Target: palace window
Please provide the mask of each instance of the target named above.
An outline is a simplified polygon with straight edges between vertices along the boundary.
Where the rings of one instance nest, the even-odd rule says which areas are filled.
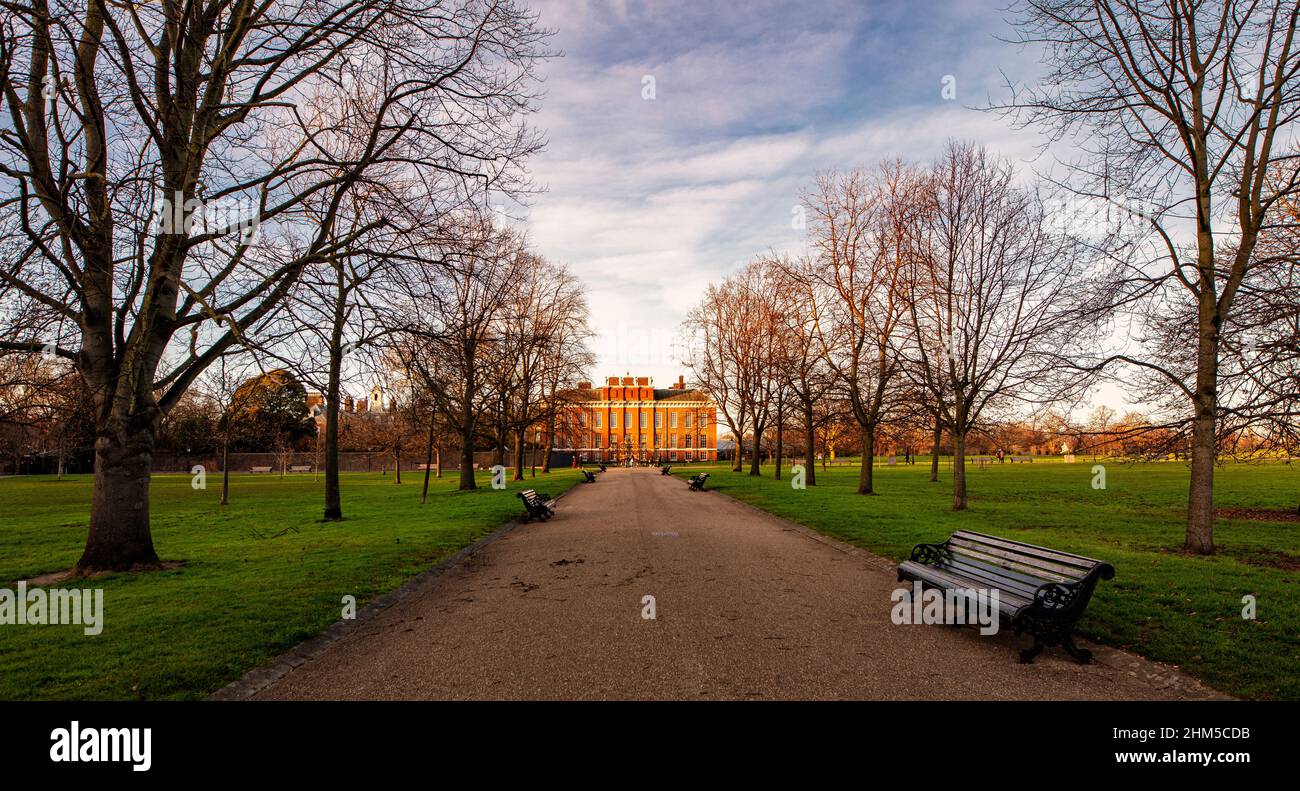
[[[645,429],[647,426],[647,417],[646,413],[642,412],[640,414],[640,428]]]
[[[689,429],[692,427],[692,415],[688,412],[685,416],[685,427]]]
[[[670,447],[677,447],[677,440],[678,438],[676,433],[670,435]]]
[[[602,427],[603,418],[601,413],[597,412],[594,416],[594,424],[597,429],[603,428]]]
[[[662,428],[662,412],[655,412],[655,428]]]
[[[684,436],[684,440],[685,444],[683,447],[690,448],[692,444],[692,436],[688,434]]]
[[[675,412],[670,412],[669,419],[669,424],[671,428],[675,428],[678,426],[677,413]]]
[[[611,413],[610,428],[613,429],[618,429],[618,413],[616,412]]]

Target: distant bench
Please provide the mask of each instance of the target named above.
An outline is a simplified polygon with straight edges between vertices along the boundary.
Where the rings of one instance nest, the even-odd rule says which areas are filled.
[[[688,479],[688,485],[690,490],[695,491],[703,491],[705,487],[706,482],[709,477],[709,473],[700,473]]]
[[[1017,635],[1027,632],[1033,636],[1033,646],[1021,651],[1020,660],[1029,663],[1046,646],[1059,645],[1080,663],[1088,663],[1092,652],[1074,645],[1071,631],[1088,604],[1098,579],[1111,580],[1116,572],[1109,563],[1073,554],[972,531],[957,531],[941,544],[916,544],[909,559],[897,567],[898,581],[918,581],[924,586],[945,590],[998,591],[999,618],[1010,623]]]
[[[591,483],[596,481],[596,476],[591,472],[587,470],[582,470],[586,483]]]
[[[269,473],[273,470],[271,466],[253,466],[248,470],[252,473]]]
[[[289,467],[289,471],[295,473],[300,473],[309,472],[313,469],[311,465],[293,465]]]

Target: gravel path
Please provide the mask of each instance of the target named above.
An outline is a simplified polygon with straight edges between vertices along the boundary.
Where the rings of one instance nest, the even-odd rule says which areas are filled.
[[[1032,665],[1017,664],[1017,651],[1027,640],[1006,633],[982,638],[974,628],[892,625],[890,593],[898,586],[889,563],[714,493],[689,493],[682,480],[650,470],[612,469],[592,485],[581,485],[559,502],[558,516],[547,523],[521,526],[436,578],[428,587],[381,612],[256,694],[265,699],[835,699],[1156,699],[1216,697],[1215,693],[1176,671],[1118,650],[1098,648],[1095,664],[1080,667],[1058,649],[1049,649]],[[645,595],[656,597],[656,619],[642,618]]]

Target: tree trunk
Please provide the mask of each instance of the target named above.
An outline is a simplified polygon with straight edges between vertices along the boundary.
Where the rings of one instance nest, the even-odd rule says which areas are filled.
[[[394,448],[395,474],[395,485],[399,485],[402,483],[401,478],[401,446],[400,441]]]
[[[542,466],[542,473],[550,473],[550,458],[554,446],[555,422],[554,413],[548,420],[547,431],[547,438]]]
[[[526,429],[516,429],[515,436],[516,445],[514,449],[514,475],[513,480],[518,481],[524,480],[523,470],[524,464],[524,449]]]
[[[426,453],[426,458],[421,502],[426,504],[433,462],[435,431],[435,424],[431,415],[430,426],[427,440]]]
[[[335,321],[331,342],[329,368],[324,407],[326,412],[325,463],[325,501],[323,517],[326,521],[342,520],[339,462],[339,411],[341,383],[342,348],[341,344],[343,321],[341,304],[335,308]]]
[[[783,420],[779,415],[776,426],[776,442],[774,464],[774,480],[781,480],[781,473],[783,453]]]
[[[938,480],[942,434],[942,424],[939,418],[936,416],[934,425],[930,478],[930,482],[937,482]]]
[[[965,460],[965,431],[957,429],[953,429],[952,436],[954,444],[953,465],[953,510],[965,510],[967,506],[967,498]]]
[[[474,451],[473,447],[474,437],[474,432],[472,424],[463,427],[461,434],[460,471],[458,489],[462,491],[477,489],[474,472]]]
[[[862,455],[858,488],[856,493],[863,494],[873,494],[873,466],[874,456],[875,426],[864,429],[862,441]]]
[[[1216,438],[1214,396],[1199,390],[1195,405],[1196,411],[1193,426],[1191,454],[1191,465],[1185,546],[1187,550],[1199,554],[1210,554],[1214,553],[1213,532],[1213,491]]]
[[[762,428],[756,425],[752,443],[752,454],[749,475],[753,476],[757,476],[761,475],[761,444]]]
[[[733,455],[731,472],[740,472],[742,468],[742,459],[743,433],[737,430],[736,425],[728,424],[733,436],[734,442]]]
[[[804,424],[806,440],[805,467],[805,485],[810,486],[815,486],[815,442],[813,406],[809,401],[804,407]]]
[[[145,417],[133,416],[127,418],[109,417],[110,425],[100,430],[96,441],[94,479],[89,531],[85,549],[74,569],[75,576],[85,576],[102,571],[125,571],[160,567],[160,562],[152,542],[150,523],[150,477],[154,437]]]
[[[222,457],[222,489],[220,505],[228,505],[229,485],[229,431],[227,431],[223,438]]]

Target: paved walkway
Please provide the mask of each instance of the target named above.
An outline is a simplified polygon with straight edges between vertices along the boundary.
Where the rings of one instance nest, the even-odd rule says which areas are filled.
[[[768,699],[775,698],[930,699],[1135,699],[1203,698],[1215,695],[1183,675],[1121,651],[1101,649],[1093,666],[1079,666],[1058,649],[1049,649],[1032,665],[1017,664],[1017,650],[1026,640],[1006,633],[983,638],[972,628],[892,625],[890,593],[898,586],[889,564],[714,493],[691,493],[682,480],[650,470],[611,469],[594,484],[578,486],[559,502],[557,517],[547,523],[521,526],[356,629],[257,694],[267,699],[620,699]],[[656,597],[657,619],[642,619],[642,598]]]

